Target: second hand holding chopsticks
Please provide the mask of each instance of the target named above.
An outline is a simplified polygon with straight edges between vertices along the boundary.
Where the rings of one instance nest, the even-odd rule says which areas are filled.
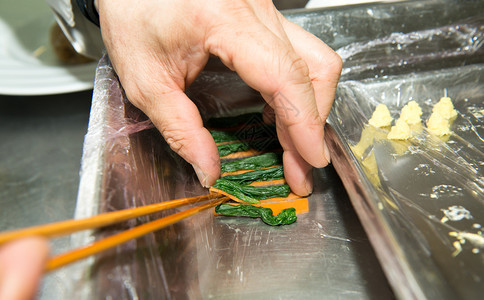
[[[208,208],[213,207],[228,200],[228,198],[224,196],[216,194],[210,194],[206,195],[174,200],[145,206],[106,213],[84,219],[64,221],[17,230],[10,231],[0,234],[0,245],[9,241],[29,236],[55,237],[64,235],[83,230],[99,228],[121,222],[126,220],[180,206],[212,199],[209,202],[142,225],[133,228],[101,240],[89,245],[52,258],[48,261],[45,271],[48,272],[78,260],[103,251],[162,228],[175,223]]]

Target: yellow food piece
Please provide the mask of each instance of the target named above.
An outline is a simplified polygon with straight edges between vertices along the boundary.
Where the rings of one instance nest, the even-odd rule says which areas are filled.
[[[422,123],[417,123],[419,124],[409,124],[410,130],[411,128],[412,133],[418,133],[422,131],[423,130],[423,126]]]
[[[404,120],[407,124],[412,125],[421,123],[421,119],[422,111],[420,107],[417,102],[414,101],[410,101],[402,108],[400,116],[400,119]]]
[[[444,118],[450,120],[454,119],[457,115],[457,111],[455,110],[450,97],[442,97],[439,102],[434,105],[433,110],[432,109],[433,114],[437,113],[441,115]]]
[[[443,136],[451,134],[450,127],[451,121],[455,119],[457,115],[457,111],[455,110],[451,100],[449,97],[442,97],[439,102],[435,104],[433,108],[432,113],[427,123],[427,128],[430,133],[437,136]]]
[[[363,160],[365,154],[369,147],[373,146],[374,142],[385,139],[387,134],[387,131],[376,128],[372,126],[365,126],[361,134],[360,141],[355,146],[351,146],[352,151],[359,160]]]
[[[390,114],[389,110],[385,104],[378,104],[369,121],[369,124],[378,128],[390,126],[393,119]]]
[[[411,131],[409,126],[406,121],[400,118],[396,122],[396,123],[394,127],[393,125],[388,135],[388,139],[397,140],[405,140],[411,137]]]
[[[448,135],[451,133],[449,120],[440,114],[434,112],[430,117],[427,123],[427,128],[430,133],[437,136],[443,136]]]
[[[366,174],[371,183],[375,186],[379,186],[381,185],[378,172],[378,168],[374,152],[370,152],[372,153],[366,157],[361,163],[364,168]]]

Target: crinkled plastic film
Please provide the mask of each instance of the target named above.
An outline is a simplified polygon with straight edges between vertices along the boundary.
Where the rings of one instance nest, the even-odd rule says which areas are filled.
[[[482,258],[484,247],[484,238],[481,227],[484,219],[484,167],[483,116],[484,104],[483,65],[476,65],[451,69],[378,79],[344,82],[340,84],[330,121],[342,143],[334,147],[346,152],[346,156],[338,155],[333,157],[335,168],[339,167],[337,160],[345,159],[353,168],[344,172],[353,172],[357,180],[349,180],[361,188],[353,190],[353,198],[360,198],[360,217],[375,227],[369,231],[370,238],[378,239],[376,250],[380,247],[384,267],[388,268],[387,276],[395,275],[395,270],[401,268],[402,276],[416,284],[413,289],[422,291],[422,295],[443,297],[464,296],[471,299],[481,292],[479,280],[483,277]],[[415,100],[422,106],[424,123],[428,118],[434,104],[445,95],[451,97],[459,114],[451,126],[452,134],[446,137],[435,137],[428,133],[425,126],[407,141],[393,141],[386,138],[389,130],[379,129],[367,125],[375,106],[379,103],[386,104],[395,119],[408,101]],[[401,282],[402,278],[394,278],[394,282]],[[356,148],[364,144],[364,151]],[[463,247],[461,252],[455,247]]]
[[[207,194],[208,190],[201,187],[190,165],[170,150],[160,134],[143,113],[128,102],[107,57],[103,56],[98,66],[88,133],[85,140],[76,218],[88,217],[99,213],[140,206],[180,198]],[[185,228],[183,221],[164,230],[127,243],[111,251],[107,251],[95,260],[91,258],[79,264],[77,276],[73,278],[73,293],[79,298],[95,298],[130,299],[156,295],[157,299],[167,299],[177,295],[184,295],[186,287],[167,286],[177,279],[164,277],[166,270],[179,270],[180,260],[187,259],[191,256],[186,253],[177,257],[160,257],[165,254],[176,255],[172,249],[184,249],[188,251],[196,251],[193,245],[181,245],[172,242],[177,240],[183,243],[195,239],[194,232],[189,232]],[[253,101],[252,110],[260,110],[262,104],[259,96],[254,101],[254,92],[233,75],[206,72],[193,86],[190,96],[201,100],[199,109],[204,116],[222,114],[230,108],[232,112],[247,112],[247,106],[237,107],[238,102],[247,104],[247,99]],[[176,209],[129,221],[121,225],[74,236],[74,245],[79,246],[151,220],[173,213]],[[227,90],[229,82],[234,95],[233,104],[217,99],[218,90]],[[210,215],[200,214],[191,218],[189,222],[206,222]],[[203,89],[196,85],[203,81]],[[172,276],[178,276],[173,272],[167,271]],[[184,239],[176,239],[182,235]]]
[[[471,297],[481,290],[475,283],[482,279],[482,245],[463,237],[462,233],[478,233],[482,218],[483,161],[482,122],[483,91],[482,74],[482,19],[475,18],[484,5],[473,1],[412,1],[408,3],[364,5],[335,9],[288,12],[288,18],[315,34],[339,52],[344,59],[343,74],[330,120],[327,137],[333,152],[333,163],[342,179],[397,296],[420,298],[451,298],[455,296]],[[190,166],[172,152],[147,118],[128,102],[106,56],[100,61],[97,72],[89,128],[85,141],[76,217],[85,217],[103,212],[207,193],[199,184]],[[238,243],[241,223],[257,229],[250,221],[226,221],[223,226],[231,229],[230,233],[222,232],[219,226],[204,226],[213,222],[213,213],[203,213],[79,263],[73,273],[71,294],[78,299],[145,299],[156,295],[156,299],[212,297],[215,291],[222,291],[218,297],[246,294],[243,269],[230,269],[222,275],[213,273],[208,265],[223,269],[228,257],[214,257],[213,253]],[[376,103],[387,103],[395,117],[408,100],[417,100],[424,110],[424,118],[428,117],[432,104],[445,94],[453,99],[460,116],[451,127],[455,133],[446,140],[429,137],[425,130],[407,142],[376,141],[363,156],[373,155],[378,169],[369,171],[363,157],[356,157],[350,148],[358,143]],[[196,102],[204,119],[215,115],[234,114],[261,109],[263,103],[259,96],[231,72],[207,70],[200,75],[187,92]],[[270,248],[272,240],[282,233],[274,230],[268,232],[265,248],[277,250],[287,257],[299,252],[318,257],[320,244],[313,243],[310,234],[323,230],[318,222],[303,219],[298,225],[305,231],[294,239],[307,235],[306,244],[291,243],[279,248]],[[74,236],[74,244],[79,246],[143,222],[172,213],[171,210],[105,229]],[[301,286],[301,293],[285,294],[290,298],[321,296],[317,280],[301,282],[295,280],[276,286],[279,291],[293,284]],[[442,222],[443,213],[453,205],[464,206],[473,218]],[[295,264],[277,263],[297,274],[306,273],[315,262],[301,259]],[[243,265],[256,252],[233,252],[230,259]],[[253,294],[261,296],[275,286],[259,286],[252,282]],[[456,255],[454,241],[464,241],[461,252]],[[432,190],[441,178],[444,188]],[[316,190],[325,184],[317,177]],[[240,280],[241,285],[231,284]]]
[[[403,297],[432,298],[479,298],[482,292],[484,237],[481,226],[484,220],[484,67],[481,63],[483,50],[484,18],[470,18],[465,21],[437,28],[403,34],[397,33],[372,41],[350,45],[338,50],[346,60],[342,78],[371,78],[358,80],[344,80],[339,84],[337,95],[329,121],[332,127],[329,133],[334,155],[333,162],[347,188],[390,281],[398,294]],[[394,141],[387,138],[388,130],[375,128],[367,124],[377,104],[385,103],[396,121],[404,104],[415,100],[422,108],[423,127],[413,131],[413,137],[405,141]],[[451,98],[459,115],[451,124],[452,135],[443,137],[432,136],[425,127],[433,106],[444,95]]]

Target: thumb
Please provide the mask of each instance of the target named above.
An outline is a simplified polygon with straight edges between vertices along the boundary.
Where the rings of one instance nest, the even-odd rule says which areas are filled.
[[[220,174],[220,161],[217,148],[211,135],[207,129],[203,127],[203,123],[199,112],[196,106],[186,95],[182,90],[174,90],[169,92],[157,95],[155,100],[149,102],[151,105],[143,109],[153,123],[158,129],[173,151],[174,151],[192,165],[202,186],[207,187],[212,186]]]
[[[45,239],[37,237],[31,237],[8,243],[0,249],[0,299],[14,299],[23,300],[32,299],[35,295],[40,278],[44,270],[45,262],[48,255],[48,244]]]

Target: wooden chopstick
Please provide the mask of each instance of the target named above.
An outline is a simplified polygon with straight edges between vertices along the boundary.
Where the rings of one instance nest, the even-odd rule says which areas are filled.
[[[17,230],[8,231],[0,234],[0,245],[9,241],[20,238],[30,236],[34,236],[53,237],[60,236],[83,230],[99,228],[121,222],[130,219],[149,214],[184,205],[222,197],[222,195],[208,194],[209,195],[198,196],[168,201],[145,206],[117,211],[101,214],[96,216],[83,219],[71,220],[64,221]]]
[[[114,247],[125,242],[142,236],[146,234],[160,229],[167,226],[175,223],[183,219],[193,215],[201,211],[215,206],[228,200],[227,196],[212,200],[212,201],[174,214],[133,228],[101,240],[85,247],[82,247],[50,259],[47,263],[45,270],[45,272],[49,272],[63,266]]]

